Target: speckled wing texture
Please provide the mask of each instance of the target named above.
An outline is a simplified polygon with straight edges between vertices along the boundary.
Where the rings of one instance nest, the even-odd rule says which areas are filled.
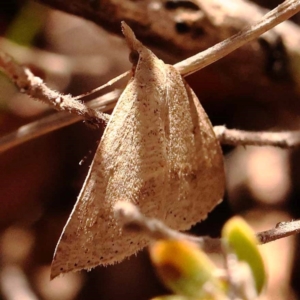
[[[211,124],[199,101],[194,93],[174,67],[165,64],[137,40],[129,27],[123,22],[123,31],[132,54],[138,59],[133,68],[132,77],[120,98],[103,135],[78,200],[64,229],[57,246],[52,264],[51,278],[60,274],[83,269],[90,269],[98,265],[107,265],[122,261],[147,245],[149,241],[142,233],[124,233],[114,217],[113,209],[115,204],[121,200],[130,202],[138,206],[145,216],[158,218],[174,229],[186,230],[206,216],[222,199],[224,188],[224,171],[222,154]]]

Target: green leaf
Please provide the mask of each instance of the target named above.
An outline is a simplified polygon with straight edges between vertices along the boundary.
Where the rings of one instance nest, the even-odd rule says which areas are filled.
[[[222,236],[225,241],[235,253],[237,256],[238,260],[246,262],[249,266],[253,274],[254,280],[258,294],[261,292],[266,280],[266,274],[264,265],[262,257],[257,246],[258,242],[256,238],[255,234],[248,224],[240,217],[232,217],[224,226],[222,232]]]

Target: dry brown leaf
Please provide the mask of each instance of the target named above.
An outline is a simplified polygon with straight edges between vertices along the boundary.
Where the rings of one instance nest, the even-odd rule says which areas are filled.
[[[78,200],[59,240],[52,264],[51,278],[63,273],[92,268],[96,266],[116,263],[133,254],[148,244],[149,240],[141,234],[123,232],[114,217],[113,208],[117,201],[122,200],[130,202],[138,206],[144,215],[160,219],[173,228],[180,230],[185,230],[204,218],[222,199],[224,188],[224,173],[222,153],[210,122],[194,93],[174,67],[165,64],[137,40],[129,27],[123,23],[123,31],[127,42],[131,50],[131,60],[135,61],[132,73],[132,77],[120,98],[104,133]]]

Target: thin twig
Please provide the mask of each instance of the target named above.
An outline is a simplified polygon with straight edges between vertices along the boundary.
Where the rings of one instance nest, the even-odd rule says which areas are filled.
[[[8,150],[25,142],[41,136],[43,135],[75,123],[83,119],[83,118],[73,114],[68,114],[64,112],[58,112],[42,118],[36,121],[32,122],[20,127],[16,130],[0,138],[0,153]],[[100,97],[88,102],[88,106],[94,109],[102,111],[107,111],[112,110],[121,92],[120,90],[115,90],[117,91],[110,92]]]
[[[115,216],[122,227],[126,230],[142,232],[149,237],[155,240],[160,239],[184,239],[196,243],[205,251],[209,253],[216,252],[220,252],[222,248],[221,243],[221,239],[218,239],[206,237],[197,237],[176,231],[170,228],[162,222],[156,219],[147,217],[142,214],[136,206],[128,202],[120,201],[114,207]],[[276,225],[276,227],[270,230],[262,232],[256,234],[259,244],[265,244],[288,236],[300,233],[300,221],[293,221],[289,222],[282,222]]]
[[[227,129],[226,126],[215,126],[214,131],[221,144],[232,145],[236,146],[240,145],[247,146],[245,145],[264,146],[273,146],[283,148],[291,148],[296,147],[300,145],[300,131],[295,131],[273,132],[255,132],[247,131],[232,129]]]
[[[90,91],[86,93],[79,95],[73,98],[76,100],[81,99],[85,97],[100,91],[107,87],[111,86],[118,81],[124,78],[130,74],[132,72],[128,71],[116,77],[109,81],[105,84]]]
[[[286,222],[281,222],[277,224],[275,228],[257,234],[257,237],[260,243],[261,244],[265,244],[276,240],[296,234],[300,233],[300,221],[298,220],[294,221]]]
[[[291,17],[295,14],[300,11],[300,0],[286,0],[281,4],[277,7],[266,14],[259,22],[254,25],[250,26],[231,37],[202,52],[191,57],[181,62],[176,64],[175,66],[183,76],[189,75],[211,64],[224,57],[235,50],[261,35],[272,28]]]
[[[64,95],[58,92],[52,90],[46,86],[40,78],[36,76],[28,69],[21,66],[17,63],[8,55],[1,51],[0,52],[0,67],[10,79],[14,82],[21,92],[25,93],[32,97],[32,98],[37,99],[50,105],[57,110],[64,111],[79,115],[89,121],[93,122],[94,124],[98,124],[102,121],[107,122],[109,118],[106,114],[89,108],[84,104],[78,101],[73,100],[73,98],[69,95]]]
[[[220,143],[224,145],[243,146],[268,146],[279,147],[285,149],[291,149],[300,145],[300,131],[270,132],[253,132],[226,128],[226,126],[214,126],[214,131]],[[61,112],[45,117],[20,127],[16,130],[0,138],[0,153],[1,153],[32,139],[39,137],[45,134],[72,124],[83,119],[83,118],[72,114],[68,114]],[[88,101],[88,106],[96,110],[107,111],[112,110],[120,94],[120,91],[114,91],[106,94],[89,102]]]
[[[220,239],[215,239],[208,237],[197,237],[179,232],[170,228],[160,221],[156,219],[152,218],[148,218],[143,215],[136,206],[130,203],[122,201],[119,201],[114,208],[115,216],[125,230],[134,231],[139,231],[145,233],[149,237],[154,240],[161,239],[184,239],[196,243],[204,250],[209,253],[221,251],[221,246]]]
[[[179,71],[181,75],[185,77],[200,70],[209,65],[219,60],[252,40],[253,40],[284,21],[290,18],[298,12],[300,11],[300,0],[287,0],[269,12],[257,23],[242,30],[238,33],[211,47],[174,65],[175,68]],[[120,77],[126,75],[123,73]]]

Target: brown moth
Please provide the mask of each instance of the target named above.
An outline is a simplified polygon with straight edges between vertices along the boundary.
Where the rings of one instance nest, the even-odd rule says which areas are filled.
[[[52,264],[51,278],[60,274],[119,262],[146,246],[149,241],[143,234],[123,232],[114,217],[113,207],[120,200],[127,201],[137,205],[144,215],[160,219],[172,228],[179,230],[186,230],[206,216],[222,199],[224,188],[224,171],[222,154],[211,124],[197,97],[175,68],[158,59],[153,53],[137,40],[129,27],[123,22],[122,29],[131,51],[131,59],[135,60],[132,72],[132,77],[120,98],[109,121],[76,204],[59,240]]]

